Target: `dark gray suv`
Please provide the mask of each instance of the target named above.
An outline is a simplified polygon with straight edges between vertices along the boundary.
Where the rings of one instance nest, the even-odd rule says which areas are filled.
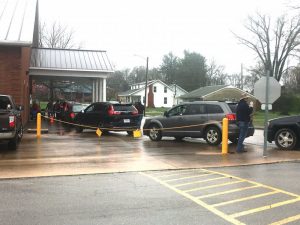
[[[177,140],[181,140],[185,137],[200,138],[204,138],[209,145],[217,145],[221,143],[222,137],[222,120],[226,117],[229,121],[229,128],[228,137],[231,142],[236,143],[239,135],[239,129],[236,123],[235,107],[224,102],[206,101],[193,102],[183,103],[176,106],[165,112],[163,116],[150,118],[146,119],[143,128],[143,132],[153,141],[160,141],[164,136],[169,137],[173,137]],[[247,136],[253,136],[254,132],[254,128],[251,122]]]

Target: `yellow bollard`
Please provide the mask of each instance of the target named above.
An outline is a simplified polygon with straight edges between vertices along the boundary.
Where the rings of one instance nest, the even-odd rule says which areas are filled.
[[[227,154],[228,152],[228,120],[227,118],[223,118],[222,125],[222,154]]]
[[[38,113],[37,116],[37,130],[36,128],[37,132],[37,138],[40,138],[41,136],[41,113]]]

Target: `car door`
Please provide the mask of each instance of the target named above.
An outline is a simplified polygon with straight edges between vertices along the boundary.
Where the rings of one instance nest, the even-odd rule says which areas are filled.
[[[162,131],[164,136],[177,136],[182,134],[182,130],[177,128],[184,126],[184,124],[183,115],[185,111],[187,106],[185,105],[179,105],[169,110],[164,117],[160,121],[164,129]]]
[[[184,128],[181,129],[184,136],[187,137],[201,137],[203,132],[203,128],[208,119],[208,117],[205,104],[201,104],[197,103],[198,104],[191,104],[187,105],[187,108],[183,115],[183,122]]]
[[[100,121],[104,120],[103,119],[104,111],[104,104],[100,103],[96,103],[91,105],[84,111],[84,117],[83,115],[82,122],[83,124],[91,126],[96,127],[99,125]]]

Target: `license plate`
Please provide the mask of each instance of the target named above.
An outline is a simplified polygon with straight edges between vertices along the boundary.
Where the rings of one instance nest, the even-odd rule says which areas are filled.
[[[130,123],[130,119],[124,119],[124,123]]]

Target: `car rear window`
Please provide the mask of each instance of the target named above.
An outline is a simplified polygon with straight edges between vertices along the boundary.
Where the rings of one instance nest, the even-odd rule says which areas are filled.
[[[130,104],[114,104],[113,106],[115,111],[134,111],[136,110],[134,106]]]
[[[74,112],[80,112],[83,108],[84,110],[84,106],[82,105],[81,105],[77,104],[79,105],[73,105],[72,110]]]
[[[9,104],[10,104],[9,98],[5,96],[0,96],[0,110],[6,110],[8,105]]]
[[[233,113],[236,113],[237,103],[229,103],[228,105]]]

